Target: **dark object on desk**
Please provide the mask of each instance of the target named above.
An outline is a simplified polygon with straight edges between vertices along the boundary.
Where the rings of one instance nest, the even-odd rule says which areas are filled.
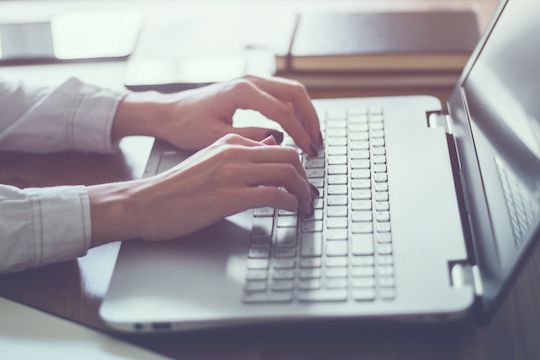
[[[479,39],[478,26],[475,13],[469,11],[455,12],[346,13],[307,13],[298,16],[296,28],[291,38],[288,53],[276,55],[278,72],[324,71],[328,72],[377,71],[461,71]]]
[[[64,62],[69,61],[83,61],[105,59],[123,59],[130,55],[134,49],[141,29],[142,19],[137,13],[129,12],[83,12],[79,13],[66,13],[53,17],[50,21],[33,23],[14,23],[0,24],[0,64],[11,65]]]

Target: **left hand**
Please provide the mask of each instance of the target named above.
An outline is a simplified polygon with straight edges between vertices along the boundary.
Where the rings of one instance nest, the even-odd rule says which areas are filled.
[[[268,118],[279,123],[301,149],[312,156],[322,144],[318,117],[304,86],[295,81],[277,78],[264,78],[248,75],[242,78],[201,88],[168,95],[153,93],[131,93],[119,105],[113,127],[113,137],[117,138],[129,135],[148,135],[157,137],[185,150],[198,150],[209,145],[226,134],[234,133],[259,142],[271,135],[279,141],[284,137],[276,130],[252,127],[246,128],[234,128],[231,122],[236,109],[249,109],[258,111]]]

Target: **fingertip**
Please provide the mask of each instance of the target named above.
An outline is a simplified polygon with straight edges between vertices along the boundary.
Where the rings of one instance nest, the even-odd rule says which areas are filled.
[[[263,140],[260,142],[266,145],[277,145],[277,143],[275,137],[272,135],[270,135]]]
[[[276,130],[270,130],[267,132],[267,136],[272,136],[277,144],[281,144],[283,142],[284,136],[283,132]]]

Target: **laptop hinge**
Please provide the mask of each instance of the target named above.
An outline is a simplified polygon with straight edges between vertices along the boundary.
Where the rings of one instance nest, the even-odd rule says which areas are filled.
[[[452,135],[452,131],[450,119],[450,116],[440,111],[430,111],[426,113],[428,127],[433,128],[443,128],[447,134]]]
[[[452,284],[456,288],[460,288],[466,286],[471,286],[474,290],[475,295],[479,297],[483,296],[483,286],[481,276],[479,269],[477,265],[472,265],[464,263],[454,263],[451,267],[450,271]]]

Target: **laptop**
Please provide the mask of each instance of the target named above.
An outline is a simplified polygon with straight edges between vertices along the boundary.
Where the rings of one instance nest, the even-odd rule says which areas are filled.
[[[188,237],[161,243],[134,241],[122,244],[110,285],[99,314],[108,325],[122,331],[150,332],[212,328],[225,326],[299,321],[355,319],[443,322],[458,319],[472,311],[482,319],[489,319],[540,233],[540,112],[538,71],[540,27],[537,20],[540,4],[521,0],[504,1],[467,65],[445,108],[435,97],[420,96],[314,100],[325,139],[325,148],[313,159],[300,154],[310,180],[321,191],[311,217],[270,208],[254,209],[237,214]],[[151,176],[173,166],[189,155],[157,141],[150,155],[145,176]],[[239,113],[252,118],[251,124],[259,121],[256,115]]]

